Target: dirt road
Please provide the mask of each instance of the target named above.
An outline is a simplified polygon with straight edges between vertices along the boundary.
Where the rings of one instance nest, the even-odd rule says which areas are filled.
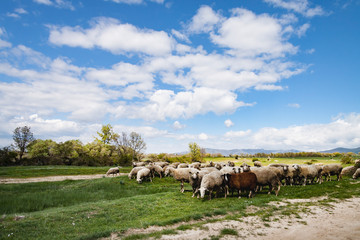
[[[0,179],[0,184],[4,184],[23,183],[44,182],[64,181],[65,180],[78,180],[93,179],[105,177],[113,177],[110,175],[111,176],[107,176],[104,174],[94,174],[92,175],[78,175],[58,176],[41,177],[29,178],[6,178]],[[127,175],[127,173],[120,173],[120,175]]]

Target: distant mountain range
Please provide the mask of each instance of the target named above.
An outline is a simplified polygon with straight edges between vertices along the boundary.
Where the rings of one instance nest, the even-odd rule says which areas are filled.
[[[263,153],[267,154],[274,153],[298,152],[302,152],[303,151],[293,149],[289,150],[275,150],[255,149],[230,149],[232,150],[219,149],[205,148],[206,153],[215,154],[215,153],[219,153],[225,156],[231,155],[250,154]],[[320,151],[318,152],[325,153],[336,153],[334,152],[345,153],[350,152],[359,153],[360,151],[360,147],[358,148],[352,148],[354,149],[346,148],[337,148],[329,150],[324,151]]]

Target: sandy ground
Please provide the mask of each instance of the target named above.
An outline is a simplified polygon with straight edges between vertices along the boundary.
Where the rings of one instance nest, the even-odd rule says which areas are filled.
[[[29,178],[6,178],[0,179],[0,184],[4,184],[23,183],[44,182],[64,181],[65,180],[78,180],[93,179],[105,177],[114,177],[111,175],[107,176],[104,174],[95,174],[91,175],[78,175],[58,176],[41,177]],[[120,173],[120,175],[127,175],[127,173]]]
[[[300,209],[305,211],[299,211],[299,216],[288,216],[273,214],[275,215],[265,222],[257,216],[252,216],[244,217],[234,220],[226,220],[213,223],[208,223],[196,228],[184,231],[180,231],[175,235],[163,235],[161,240],[172,240],[209,239],[214,236],[219,236],[221,231],[226,228],[235,230],[238,234],[237,236],[229,235],[223,235],[220,239],[274,240],[301,240],[305,239],[310,240],[356,240],[360,239],[360,198],[354,198],[330,204],[330,206],[306,206],[305,203],[310,201],[316,205],[316,202],[323,199],[291,200],[272,204],[278,206],[283,205],[285,209],[300,205]],[[146,229],[130,229],[123,235],[113,234],[109,239],[120,239],[125,236],[142,233],[149,233],[166,229],[167,228],[154,226]],[[262,209],[253,208],[247,210],[256,212]],[[167,227],[175,230],[179,225]],[[185,225],[190,223],[181,223]]]

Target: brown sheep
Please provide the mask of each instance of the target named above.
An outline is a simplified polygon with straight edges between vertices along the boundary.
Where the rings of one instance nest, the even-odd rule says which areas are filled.
[[[241,173],[225,174],[225,180],[227,183],[229,189],[236,189],[238,192],[238,197],[241,198],[240,193],[244,190],[248,190],[249,192],[248,198],[249,197],[250,198],[253,196],[257,186],[257,178],[255,173],[251,172],[245,172]]]

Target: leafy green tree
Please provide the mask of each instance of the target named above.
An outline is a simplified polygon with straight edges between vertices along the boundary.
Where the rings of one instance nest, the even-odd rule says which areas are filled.
[[[110,144],[113,138],[114,133],[113,130],[112,126],[109,124],[102,126],[101,132],[97,132],[98,136],[99,134],[100,139],[96,138],[98,140],[105,144]]]
[[[0,166],[7,166],[11,165],[15,163],[17,154],[12,147],[13,146],[8,146],[6,147],[0,148]]]
[[[27,148],[32,141],[34,141],[33,133],[31,132],[30,127],[26,126],[22,127],[18,127],[14,130],[13,135],[13,139],[15,143],[15,147],[18,149],[19,153],[19,161],[21,162],[23,156]]]
[[[201,148],[200,147],[197,143],[193,142],[194,143],[189,143],[190,156],[190,160],[193,162],[197,162],[197,161],[201,162],[203,160],[203,156],[201,152]]]
[[[55,150],[57,146],[56,142],[52,140],[45,140],[37,139],[32,142],[28,147],[28,153],[30,158],[32,158],[28,161],[33,164],[40,165],[46,165],[50,164],[51,159],[56,157],[56,153]]]

